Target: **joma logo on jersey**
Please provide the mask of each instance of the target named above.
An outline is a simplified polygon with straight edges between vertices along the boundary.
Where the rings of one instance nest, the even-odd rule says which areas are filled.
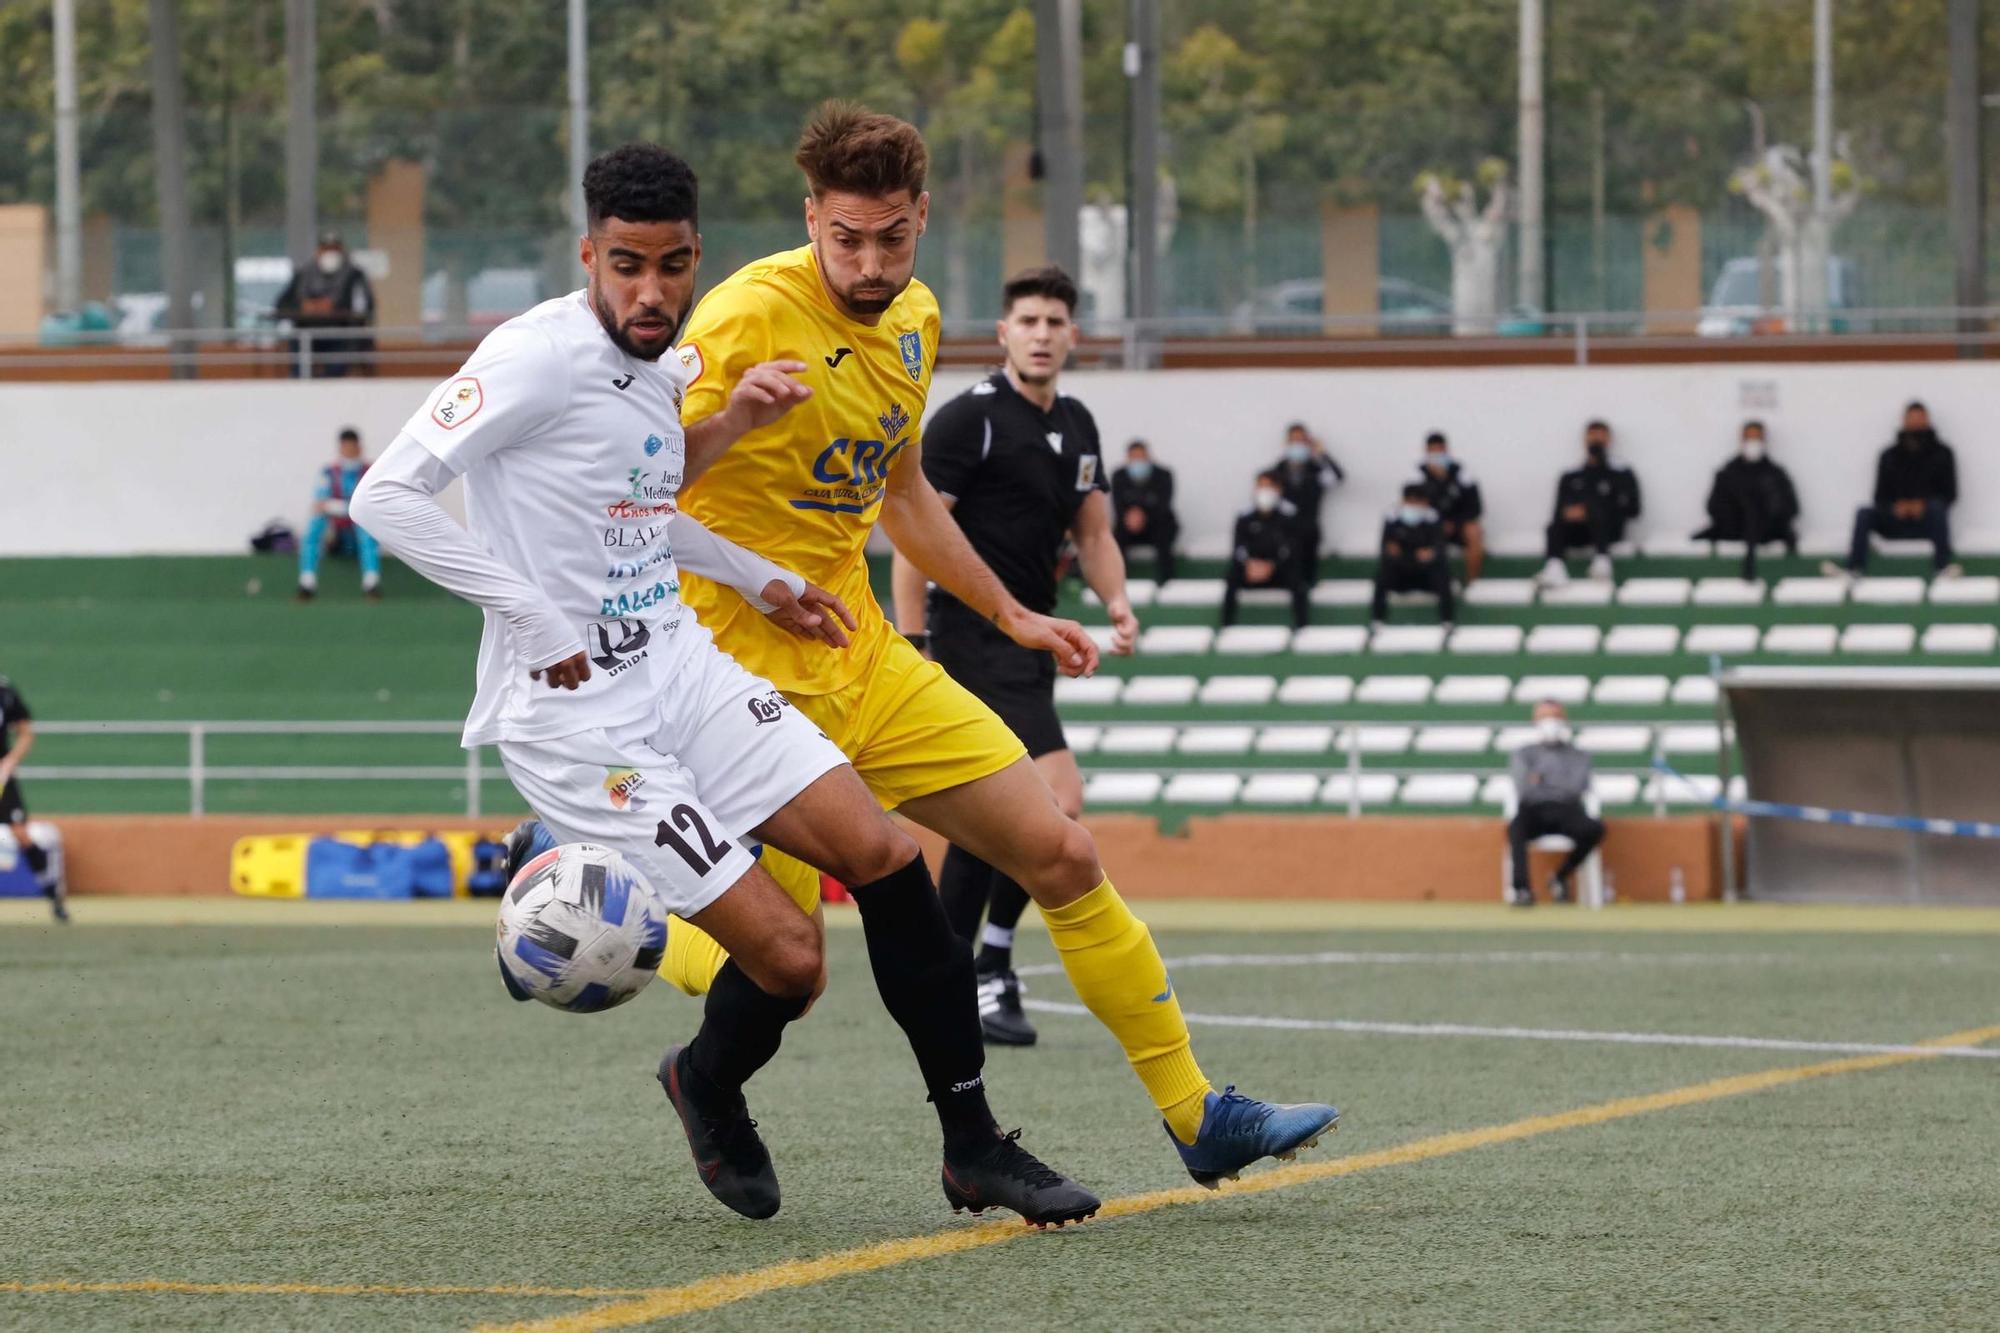
[[[640,810],[645,808],[645,803],[633,794],[646,783],[645,775],[636,769],[609,769],[603,785],[614,810]]]
[[[602,597],[600,614],[606,617],[625,617],[659,604],[679,593],[679,583],[675,582],[656,582],[649,588],[622,593],[615,597]]]

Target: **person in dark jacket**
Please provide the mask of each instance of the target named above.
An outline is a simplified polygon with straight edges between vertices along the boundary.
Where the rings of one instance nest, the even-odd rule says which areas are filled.
[[[295,330],[364,330],[374,322],[375,310],[372,287],[365,272],[355,263],[338,232],[323,233],[311,260],[296,267],[293,276],[275,304],[274,314],[291,322]],[[319,335],[311,339],[313,377],[342,376],[362,367],[361,356],[374,350],[373,336],[364,332],[344,337]],[[295,374],[299,338],[290,339]]]
[[[1322,511],[1326,497],[1345,480],[1345,474],[1320,441],[1302,422],[1294,422],[1287,427],[1287,440],[1278,462],[1268,471],[1278,478],[1283,500],[1294,510],[1297,535],[1296,547],[1302,576],[1308,589],[1317,581],[1322,542]]]
[[[1912,401],[1904,410],[1902,426],[1894,443],[1883,450],[1879,457],[1872,504],[1857,509],[1848,561],[1844,567],[1827,561],[1822,570],[1831,575],[1859,576],[1867,572],[1872,534],[1892,539],[1929,539],[1933,545],[1933,567],[1939,577],[1955,577],[1964,572],[1954,557],[1948,513],[1958,494],[1954,451],[1938,437],[1923,403]]]
[[[1448,626],[1456,619],[1447,538],[1439,513],[1430,506],[1425,482],[1415,480],[1404,487],[1401,505],[1387,516],[1383,527],[1374,584],[1371,616],[1378,628],[1387,618],[1389,593],[1423,591],[1437,596],[1440,621]]]
[[[1533,906],[1536,900],[1528,884],[1528,845],[1537,838],[1554,833],[1569,838],[1574,845],[1548,886],[1552,901],[1568,902],[1573,875],[1602,841],[1606,829],[1601,821],[1589,813],[1584,801],[1592,784],[1593,766],[1590,756],[1573,744],[1564,709],[1558,701],[1544,700],[1536,705],[1533,716],[1539,739],[1515,752],[1510,761],[1510,776],[1517,798],[1517,810],[1507,829],[1511,856],[1513,906]]]
[[[1129,569],[1132,548],[1150,548],[1154,553],[1157,582],[1165,583],[1174,577],[1176,568],[1174,546],[1178,533],[1178,521],[1173,509],[1174,480],[1172,471],[1154,462],[1147,441],[1134,439],[1126,446],[1126,461],[1111,477],[1111,504],[1114,516],[1113,531],[1120,550],[1126,557]]]
[[[1585,426],[1585,465],[1563,474],[1558,483],[1554,516],[1546,532],[1546,562],[1539,579],[1547,586],[1560,586],[1569,580],[1564,558],[1568,550],[1586,547],[1593,551],[1589,572],[1592,579],[1609,580],[1613,573],[1609,549],[1623,538],[1628,522],[1641,512],[1640,484],[1631,469],[1610,462],[1611,428],[1602,420],[1593,420]]]
[[[1465,551],[1466,583],[1476,582],[1482,572],[1484,555],[1483,530],[1483,501],[1477,481],[1451,454],[1446,436],[1433,430],[1427,437],[1419,474],[1430,507],[1436,511],[1448,543]]]
[[[1745,581],[1755,581],[1758,548],[1761,543],[1782,541],[1788,554],[1798,554],[1796,524],[1800,509],[1795,487],[1786,469],[1770,459],[1765,428],[1761,421],[1751,420],[1743,424],[1738,456],[1717,471],[1706,504],[1710,524],[1694,535],[1694,541],[1743,541],[1746,545],[1742,574]]]
[[[1303,575],[1303,565],[1298,544],[1298,515],[1283,498],[1282,485],[1275,472],[1266,472],[1256,479],[1251,507],[1241,511],[1235,523],[1231,565],[1227,577],[1221,619],[1224,627],[1235,623],[1242,588],[1281,588],[1291,593],[1293,626],[1302,628],[1309,620],[1309,589]]]

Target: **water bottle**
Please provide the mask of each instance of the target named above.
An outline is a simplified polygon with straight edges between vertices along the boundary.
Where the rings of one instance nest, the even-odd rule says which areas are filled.
[[[1677,905],[1684,904],[1687,898],[1685,881],[1682,868],[1677,865],[1671,868],[1669,896],[1671,902]]]

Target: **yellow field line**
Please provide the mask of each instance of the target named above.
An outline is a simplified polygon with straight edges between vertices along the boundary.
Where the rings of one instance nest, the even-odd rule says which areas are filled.
[[[978,1224],[705,1279],[572,1314],[501,1327],[483,1326],[479,1333],[601,1333],[720,1307],[769,1293],[1013,1241],[1036,1233],[1015,1222]],[[1861,1056],[1740,1075],[1478,1129],[1442,1134],[1387,1149],[1317,1163],[1286,1165],[1225,1188],[1227,1196],[1277,1190],[1382,1168],[1421,1162],[1495,1145],[1760,1091],[1822,1077],[1872,1070],[1936,1057],[1910,1052]],[[1203,1203],[1219,1194],[1191,1186],[1113,1199],[1100,1212],[1102,1218],[1130,1217],[1169,1207]],[[2000,1037],[2000,1024],[1926,1040],[1921,1046],[1964,1046]]]
[[[147,1293],[267,1296],[283,1295],[386,1296],[440,1296],[477,1295],[603,1299],[657,1295],[666,1288],[571,1288],[522,1285],[384,1285],[289,1283],[204,1283],[156,1279],[122,1281],[0,1281],[0,1294],[92,1294]]]

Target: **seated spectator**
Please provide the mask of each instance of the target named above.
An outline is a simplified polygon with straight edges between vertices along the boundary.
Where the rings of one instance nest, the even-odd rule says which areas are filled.
[[[1592,579],[1609,580],[1614,573],[1609,548],[1623,539],[1627,523],[1641,512],[1640,484],[1631,469],[1610,463],[1611,428],[1601,420],[1590,421],[1585,430],[1585,464],[1562,475],[1558,485],[1554,517],[1547,530],[1545,565],[1540,578],[1546,586],[1560,586],[1569,580],[1564,558],[1571,549],[1588,548],[1593,552],[1589,572]]]
[[[1437,597],[1440,621],[1448,627],[1456,619],[1447,538],[1438,512],[1429,505],[1426,483],[1415,480],[1404,487],[1401,506],[1388,515],[1383,528],[1374,585],[1371,616],[1377,627],[1387,620],[1389,593],[1418,591],[1432,593]]]
[[[1769,458],[1764,423],[1753,420],[1743,424],[1739,455],[1717,471],[1707,502],[1709,525],[1693,535],[1696,541],[1743,541],[1746,545],[1742,574],[1745,581],[1755,581],[1758,546],[1767,542],[1782,542],[1788,554],[1796,555],[1799,546],[1795,528],[1800,506],[1789,472]]]
[[[322,468],[315,493],[311,520],[301,547],[297,597],[303,602],[315,598],[318,588],[318,569],[321,558],[330,549],[337,554],[357,556],[362,570],[361,587],[367,598],[380,600],[380,553],[377,541],[349,517],[349,502],[369,465],[362,457],[360,436],[351,426],[338,433],[338,458]]]
[[[1235,624],[1240,590],[1244,588],[1282,588],[1291,594],[1293,627],[1303,627],[1309,619],[1309,590],[1303,576],[1303,564],[1299,557],[1297,515],[1283,498],[1280,480],[1274,473],[1263,473],[1256,479],[1252,506],[1242,511],[1235,522],[1232,560],[1227,579],[1221,621],[1224,626]]]
[[[1551,833],[1571,839],[1573,847],[1548,885],[1551,901],[1569,902],[1574,874],[1604,838],[1605,826],[1585,809],[1585,798],[1592,784],[1592,759],[1573,745],[1563,705],[1548,699],[1536,705],[1533,716],[1540,739],[1515,751],[1510,763],[1510,776],[1517,798],[1517,810],[1507,829],[1511,856],[1513,906],[1533,906],[1536,900],[1528,884],[1530,842]]]
[[[1448,544],[1465,551],[1466,583],[1478,580],[1483,568],[1483,502],[1477,481],[1450,454],[1446,435],[1434,431],[1426,438],[1419,478],[1424,487],[1429,506],[1436,511]]]
[[[1111,480],[1111,504],[1116,516],[1113,527],[1117,543],[1129,566],[1132,548],[1149,548],[1154,552],[1157,581],[1163,583],[1173,579],[1176,570],[1174,548],[1179,524],[1173,509],[1174,487],[1173,472],[1153,462],[1149,446],[1145,440],[1132,440],[1126,448],[1126,464],[1115,471]]]
[[[312,331],[310,352],[313,377],[343,376],[356,371],[372,372],[373,335],[367,332],[375,317],[372,287],[366,274],[354,261],[338,232],[323,233],[311,261],[297,265],[291,279],[275,303],[273,314],[292,323],[295,331]],[[300,337],[289,338],[293,376],[298,374]],[[360,330],[350,336],[330,336],[328,330]]]
[[[1895,442],[1880,453],[1872,503],[1857,510],[1848,560],[1844,567],[1829,561],[1821,567],[1828,574],[1855,577],[1865,574],[1871,551],[1871,534],[1893,539],[1929,539],[1933,546],[1933,566],[1938,577],[1956,577],[1964,572],[1954,557],[1948,513],[1958,494],[1954,451],[1938,437],[1923,403],[1913,401],[1905,408],[1902,425]]]
[[[1325,497],[1344,481],[1345,474],[1320,441],[1303,423],[1295,422],[1288,427],[1286,444],[1278,462],[1269,471],[1278,478],[1283,499],[1296,513],[1297,549],[1303,578],[1308,588],[1317,582],[1322,543],[1322,513]]]

